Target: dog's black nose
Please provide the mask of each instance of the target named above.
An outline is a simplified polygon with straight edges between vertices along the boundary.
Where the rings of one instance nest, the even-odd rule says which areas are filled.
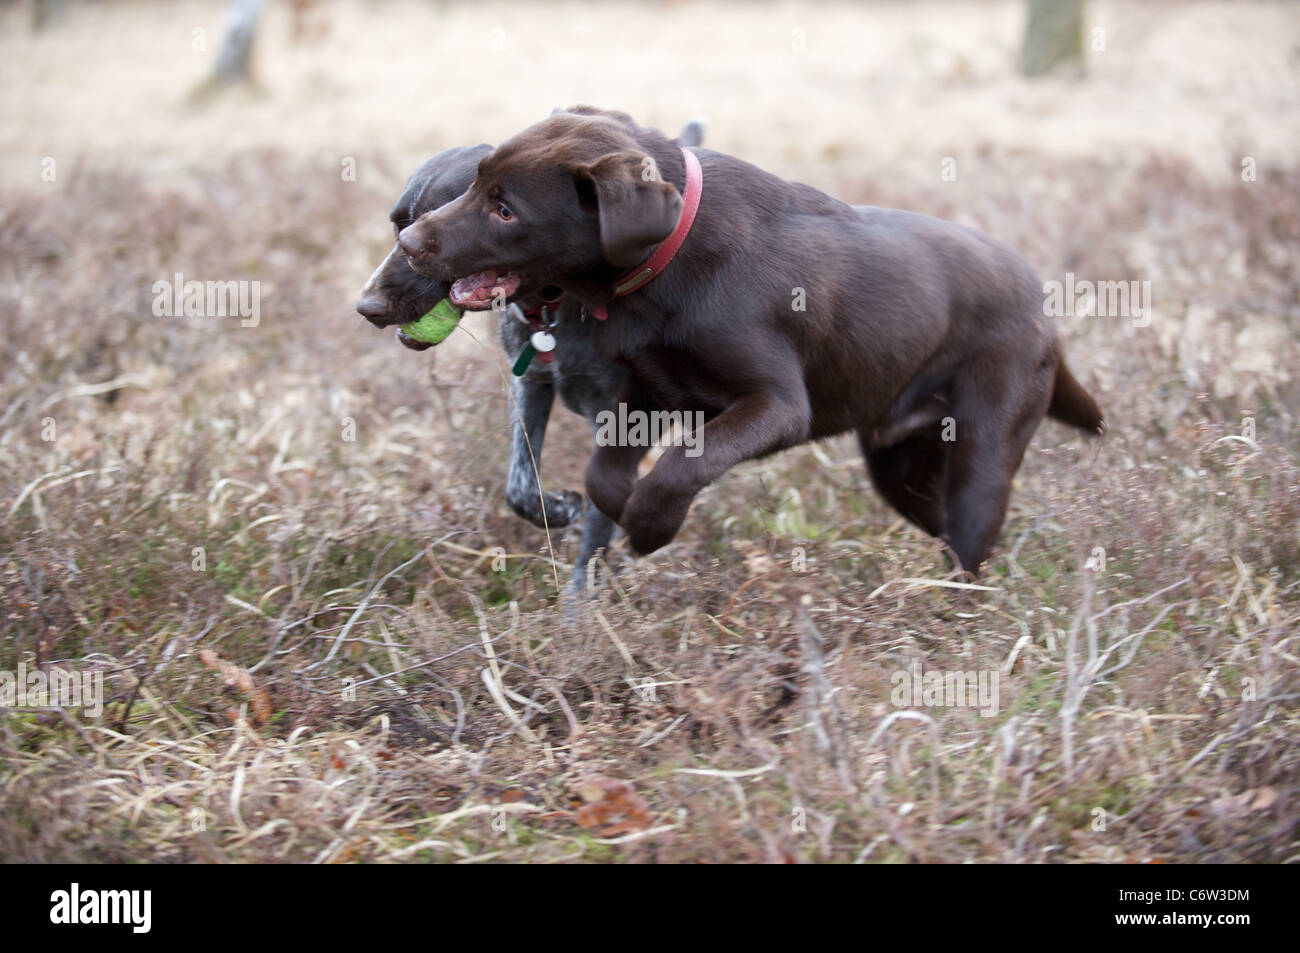
[[[357,312],[367,319],[378,326],[382,326],[383,319],[387,317],[390,309],[389,299],[384,295],[372,292],[364,294],[356,305]]]

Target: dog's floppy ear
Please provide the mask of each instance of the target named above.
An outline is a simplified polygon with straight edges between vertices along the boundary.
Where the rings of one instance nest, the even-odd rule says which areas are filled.
[[[682,198],[675,187],[662,181],[653,159],[642,154],[628,151],[605,155],[592,164],[575,167],[573,173],[580,199],[586,205],[595,202],[599,217],[600,237],[603,256],[611,265],[629,267],[640,262],[653,246],[667,238],[677,225],[683,205]]]
[[[706,125],[704,117],[697,117],[687,122],[674,141],[681,146],[702,146]]]

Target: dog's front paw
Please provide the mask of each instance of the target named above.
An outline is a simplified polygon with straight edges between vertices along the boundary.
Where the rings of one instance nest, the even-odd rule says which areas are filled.
[[[547,522],[550,527],[565,527],[580,519],[584,511],[585,504],[584,497],[576,491],[570,490],[563,490],[545,494],[546,503]]]
[[[630,547],[638,555],[648,555],[670,543],[682,526],[691,505],[693,494],[665,492],[655,487],[649,477],[637,483],[623,510],[623,515],[619,522],[627,534]]]
[[[562,528],[568,526],[580,517],[584,508],[583,496],[575,491],[562,490],[539,495],[535,492],[522,492],[515,494],[508,494],[507,501],[513,511],[519,516],[539,528]]]

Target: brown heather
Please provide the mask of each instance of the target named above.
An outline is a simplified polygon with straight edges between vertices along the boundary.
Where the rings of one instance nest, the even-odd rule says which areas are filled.
[[[503,503],[507,369],[483,317],[434,352],[410,354],[350,311],[362,283],[387,248],[386,210],[415,162],[445,145],[503,137],[556,104],[526,101],[484,116],[495,74],[455,112],[409,115],[391,150],[354,66],[340,75],[337,108],[355,121],[333,144],[304,119],[290,142],[253,98],[243,146],[225,145],[239,109],[216,105],[223,132],[187,116],[171,92],[174,153],[153,113],[131,126],[50,131],[60,180],[41,184],[8,139],[0,216],[0,323],[6,339],[0,413],[0,671],[57,664],[105,674],[105,714],[23,709],[0,711],[0,859],[12,861],[374,861],[1284,862],[1299,858],[1300,382],[1300,180],[1295,59],[1269,100],[1251,86],[1211,82],[1223,63],[1282,58],[1275,6],[1196,4],[1138,50],[1129,29],[1086,82],[1025,89],[984,46],[962,47],[966,4],[938,4],[918,18],[885,4],[885,31],[933,30],[926,44],[891,43],[907,88],[809,71],[794,86],[892,98],[876,129],[811,109],[805,136],[788,117],[805,114],[771,82],[745,104],[788,140],[743,141],[726,112],[712,116],[711,143],[854,201],[914,208],[973,224],[1020,247],[1046,278],[1151,280],[1156,313],[1146,329],[1116,317],[1061,318],[1072,366],[1104,406],[1111,430],[1099,444],[1047,423],[1032,443],[982,592],[945,589],[938,548],[873,497],[853,442],[841,439],[746,465],[705,491],[675,545],[642,562],[615,547],[612,584],[567,617],[555,594],[576,540],[522,524]],[[82,10],[63,37],[0,54],[48,72],[14,119],[27,132],[92,77],[60,66],[86,52],[106,14]],[[260,280],[262,319],[153,317],[151,285],[180,271],[190,280]],[[1000,671],[1000,709],[893,707],[891,677],[918,662],[925,671]],[[343,59],[361,8],[345,3],[324,46],[285,53],[282,21],[268,21],[269,95],[298,96],[313,118],[321,96],[288,80],[292,64]],[[579,487],[589,439],[583,422],[557,408],[541,469],[550,487]],[[1102,105],[1130,80],[1171,99],[1149,123],[1107,120]],[[125,96],[145,87],[122,66],[150,33],[148,7],[113,5],[125,26],[117,61]],[[681,124],[681,96],[608,102],[667,128]],[[1284,118],[1251,183],[1239,171],[1274,105]],[[1071,98],[1091,123],[1069,142],[1052,98]],[[1220,61],[1169,55],[1169,45],[1209,35]],[[373,34],[394,31],[413,7],[373,6]],[[1239,31],[1206,33],[1205,11],[1232,7]],[[927,109],[967,116],[948,143]],[[487,11],[492,24],[543,14],[506,5]],[[1150,17],[1145,4],[1097,4],[1115,17]],[[451,7],[448,30],[475,30],[472,11]],[[1214,90],[1192,103],[1175,94],[1199,77]],[[989,22],[1011,24],[1002,52],[1012,56],[1016,3]],[[339,155],[357,157],[360,181],[340,182]],[[941,156],[959,156],[957,183],[938,179]],[[854,8],[829,4],[827,29],[852,20]],[[745,9],[735,27],[761,36],[760,14]],[[1084,567],[1104,547],[1104,572]]]

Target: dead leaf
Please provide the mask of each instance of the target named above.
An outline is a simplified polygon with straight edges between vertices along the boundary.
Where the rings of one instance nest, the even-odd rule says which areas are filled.
[[[249,699],[255,723],[261,728],[271,720],[272,708],[268,693],[259,687],[248,672],[221,658],[212,650],[203,647],[198,654],[200,661],[207,667],[221,674],[227,686],[234,687],[246,695]]]
[[[1210,809],[1222,818],[1238,818],[1248,813],[1269,808],[1277,800],[1277,791],[1269,785],[1257,788],[1248,790],[1236,795],[1219,798],[1211,802]]]
[[[601,835],[607,837],[644,830],[650,827],[653,822],[647,802],[637,794],[630,782],[601,776],[589,776],[580,780],[575,786],[575,791],[584,803],[577,807],[575,814],[575,822],[586,829],[602,826]]]

